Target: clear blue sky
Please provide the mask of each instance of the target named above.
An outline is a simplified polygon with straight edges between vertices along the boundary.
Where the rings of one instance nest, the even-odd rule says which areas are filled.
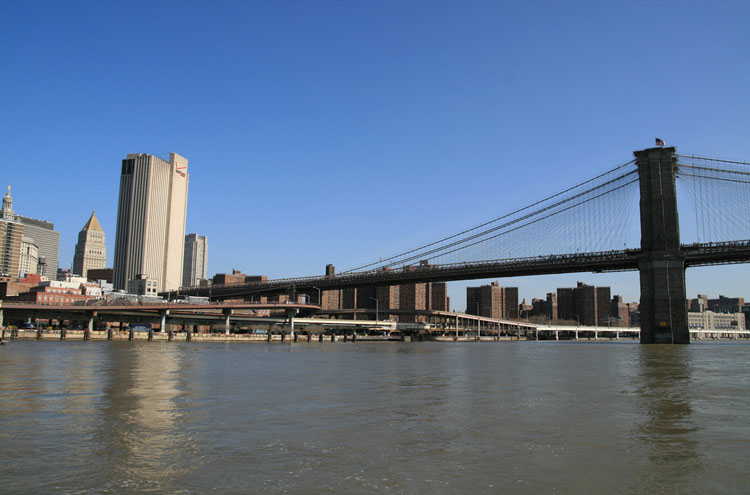
[[[514,209],[632,158],[632,151],[651,146],[658,135],[684,153],[750,159],[750,2],[619,2],[381,1],[53,2],[0,0],[0,41],[2,61],[0,123],[2,185],[11,184],[17,213],[52,221],[61,234],[60,267],[70,266],[78,232],[94,208],[107,235],[109,265],[113,258],[120,162],[128,153],[180,153],[191,161],[187,231],[209,236],[209,274],[237,269],[273,277],[322,274],[327,262],[344,269],[398,252]],[[527,299],[578,281],[610,286],[629,300],[638,300],[637,273],[613,275],[578,275],[501,280],[502,285],[518,285]],[[688,270],[688,292],[750,296],[748,266]],[[466,283],[450,284],[455,309],[463,309]]]

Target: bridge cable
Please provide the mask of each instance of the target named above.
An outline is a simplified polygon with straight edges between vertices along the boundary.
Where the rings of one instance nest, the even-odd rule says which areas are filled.
[[[476,226],[421,246],[389,257],[384,259],[347,270],[340,273],[348,273],[379,265],[383,262],[391,261],[406,255],[411,254],[455,238],[476,230],[529,209],[573,190],[603,177],[618,170],[634,163],[636,159],[633,159],[599,175],[555,194],[509,213],[488,221]],[[393,265],[384,265],[388,267]]]

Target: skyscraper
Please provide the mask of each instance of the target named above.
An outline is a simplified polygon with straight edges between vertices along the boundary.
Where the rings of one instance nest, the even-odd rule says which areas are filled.
[[[37,274],[39,267],[39,258],[38,247],[35,243],[34,240],[29,237],[24,235],[21,242],[21,249],[19,265],[18,276],[32,274]]]
[[[12,205],[13,202],[10,191],[10,186],[8,186],[8,191],[3,199],[2,214],[0,221],[0,275],[16,277],[19,275],[20,259],[23,234],[23,225],[15,221]]]
[[[22,223],[24,227],[23,234],[31,238],[38,247],[38,254],[39,260],[45,259],[44,270],[40,274],[45,276],[51,280],[56,280],[58,264],[60,233],[54,230],[54,224],[48,221],[35,219],[16,214],[16,221]]]
[[[141,274],[158,282],[157,291],[178,289],[181,284],[189,176],[187,172],[188,160],[175,153],[170,153],[169,161],[147,154],[129,154],[122,162],[113,274],[115,289],[125,289],[128,281]]]
[[[26,236],[29,245],[34,244],[38,250],[37,257],[41,266],[40,274],[52,280],[56,280],[59,246],[59,232],[54,231],[54,226],[51,222],[29,218],[21,215],[15,215],[12,208],[13,202],[10,192],[10,185],[8,191],[3,200],[2,220],[9,223],[3,225],[3,231],[0,235],[4,236],[3,245],[7,246],[10,241],[10,233],[18,234],[17,240],[11,242],[17,242],[17,250],[15,245],[13,249],[20,258],[22,236]],[[18,276],[19,264],[15,262],[16,270],[11,276]],[[16,227],[10,226],[12,222]],[[3,253],[4,258],[9,257]]]
[[[185,238],[182,286],[193,286],[198,285],[199,280],[207,280],[207,240],[206,236],[200,236],[197,234],[188,234]]]
[[[73,268],[73,273],[80,275],[82,277],[88,277],[88,269],[98,269],[105,268],[106,262],[106,253],[105,234],[98,221],[93,210],[91,216],[79,233],[78,240],[75,250]]]

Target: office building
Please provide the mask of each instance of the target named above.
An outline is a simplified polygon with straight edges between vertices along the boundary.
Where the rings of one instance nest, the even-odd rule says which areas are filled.
[[[39,266],[38,262],[39,260],[38,247],[30,237],[24,235],[22,237],[20,258],[19,259],[19,272],[18,276],[22,277],[28,274],[37,274]]]
[[[23,225],[16,222],[8,221],[4,219],[0,221],[0,275],[15,277],[19,275],[21,249],[23,234]]]
[[[688,324],[690,329],[699,330],[745,330],[745,316],[742,312],[728,313],[720,313],[709,310],[702,312],[688,312]]]
[[[24,225],[24,234],[33,239],[38,248],[39,259],[44,258],[45,262],[44,270],[42,274],[51,280],[55,280],[58,266],[59,246],[60,233],[54,230],[54,225],[48,221],[34,219],[19,215],[17,215],[16,220]]]
[[[207,280],[207,237],[192,233],[185,237],[182,286],[197,286],[201,280]]]
[[[2,214],[0,221],[0,276],[17,277],[19,274],[24,226],[15,220],[15,216],[12,207],[13,202],[10,191],[9,185],[7,192],[3,199]]]
[[[99,269],[88,269],[87,279],[94,281],[104,281],[109,284],[112,284],[113,278],[113,268],[101,268]]]
[[[122,160],[113,273],[115,289],[125,289],[129,280],[135,280],[138,274],[156,282],[157,291],[175,290],[181,286],[189,176],[187,159],[175,153],[170,153],[169,162],[149,154],[130,154]]]
[[[105,234],[95,215],[95,210],[94,210],[78,236],[78,242],[75,249],[73,268],[73,273],[79,275],[84,278],[88,277],[89,270],[94,269],[96,270],[105,268],[106,264],[106,253]]]
[[[12,208],[13,202],[10,191],[10,185],[3,201],[2,219],[5,223],[0,233],[2,239],[3,252],[0,259],[0,269],[3,273],[13,265],[15,267],[13,273],[7,273],[13,276],[19,276],[22,235],[26,235],[29,244],[35,244],[37,251],[38,268],[42,275],[54,280],[56,276],[59,246],[59,232],[54,231],[54,226],[51,222],[29,218],[21,215],[15,215]],[[6,256],[4,248],[9,248],[10,243],[14,243],[10,253]]]
[[[158,281],[143,274],[138,274],[132,279],[128,280],[127,287],[127,293],[145,296],[157,296]]]

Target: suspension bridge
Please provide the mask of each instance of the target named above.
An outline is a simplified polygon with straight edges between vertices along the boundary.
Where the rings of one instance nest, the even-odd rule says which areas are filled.
[[[459,232],[380,260],[337,273],[331,270],[323,276],[280,279],[234,285],[215,285],[208,287],[186,287],[162,295],[169,298],[191,295],[209,297],[214,300],[249,298],[260,293],[321,291],[357,287],[582,272],[640,270],[641,343],[689,343],[685,282],[686,267],[750,262],[750,163],[690,155],[679,155],[674,147],[655,147],[634,152],[634,158],[597,176],[508,213]],[[679,210],[683,212],[683,228],[692,242],[683,243],[680,236]]]

